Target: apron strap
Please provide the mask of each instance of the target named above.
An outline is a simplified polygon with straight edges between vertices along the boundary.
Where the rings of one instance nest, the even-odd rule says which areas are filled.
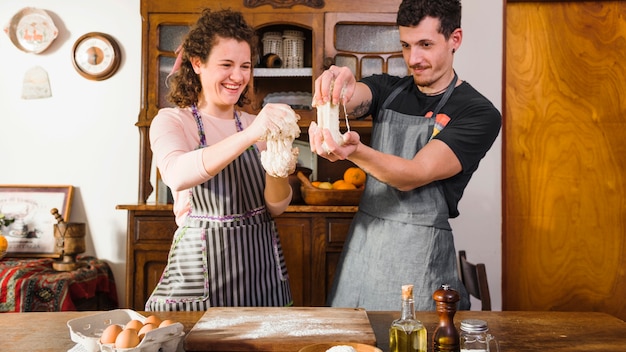
[[[456,71],[454,71],[454,77],[447,89],[439,103],[433,112],[433,117],[436,117],[439,112],[447,102],[453,91],[455,87],[458,77],[456,73]]]
[[[458,80],[458,76],[455,70],[453,79],[449,85],[440,101],[433,112],[433,116],[436,116],[443,107],[446,104],[454,89]],[[382,105],[380,109],[381,111],[385,110],[390,103],[394,100],[401,91],[409,86],[414,81],[410,80],[405,84],[397,87],[385,100]],[[356,120],[364,119],[367,116],[362,116]]]

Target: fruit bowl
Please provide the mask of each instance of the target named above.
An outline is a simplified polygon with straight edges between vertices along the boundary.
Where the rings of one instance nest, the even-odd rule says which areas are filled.
[[[313,186],[311,182],[302,172],[298,172],[297,176],[301,183],[301,192],[304,202],[308,205],[358,205],[364,189],[363,187],[352,190],[343,190],[321,189]]]

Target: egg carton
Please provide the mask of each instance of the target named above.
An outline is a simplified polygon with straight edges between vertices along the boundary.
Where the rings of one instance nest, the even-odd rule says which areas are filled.
[[[183,351],[182,341],[185,334],[183,324],[177,323],[152,330],[147,332],[139,345],[133,348],[116,348],[111,344],[104,344],[100,343],[100,337],[106,327],[115,324],[122,326],[122,327],[132,320],[138,320],[143,323],[146,317],[130,309],[117,309],[89,316],[69,320],[67,324],[70,331],[70,336],[71,340],[82,346],[82,350],[89,352],[149,352],[153,351],[168,352],[179,352]]]

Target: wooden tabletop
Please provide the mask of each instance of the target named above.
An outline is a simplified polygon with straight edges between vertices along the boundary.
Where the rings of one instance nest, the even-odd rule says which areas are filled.
[[[626,345],[626,322],[604,313],[584,312],[497,312],[461,311],[456,314],[455,321],[457,328],[462,320],[472,318],[485,320],[488,324],[492,335],[499,341],[501,351],[622,351]],[[76,345],[70,338],[66,321],[100,312],[0,313],[0,329],[2,337],[0,347],[1,351],[67,351]],[[400,315],[396,312],[367,312],[375,334],[378,346],[384,351],[388,351],[388,329],[392,321]],[[172,319],[182,323],[187,333],[202,316],[205,312],[158,312],[154,314],[163,319]],[[429,332],[429,341],[437,323],[437,316],[435,312],[417,312],[417,318],[423,322]],[[138,312],[146,317],[151,313]]]

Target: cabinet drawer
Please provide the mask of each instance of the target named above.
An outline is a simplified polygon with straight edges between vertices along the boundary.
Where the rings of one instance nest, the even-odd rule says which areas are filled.
[[[343,246],[348,234],[352,218],[333,218],[327,219],[327,225],[328,231],[327,236],[328,245],[334,247],[339,246],[339,247]]]
[[[135,237],[135,241],[165,241],[169,244],[177,227],[173,216],[171,217],[139,217],[135,218],[135,228],[136,226]]]

